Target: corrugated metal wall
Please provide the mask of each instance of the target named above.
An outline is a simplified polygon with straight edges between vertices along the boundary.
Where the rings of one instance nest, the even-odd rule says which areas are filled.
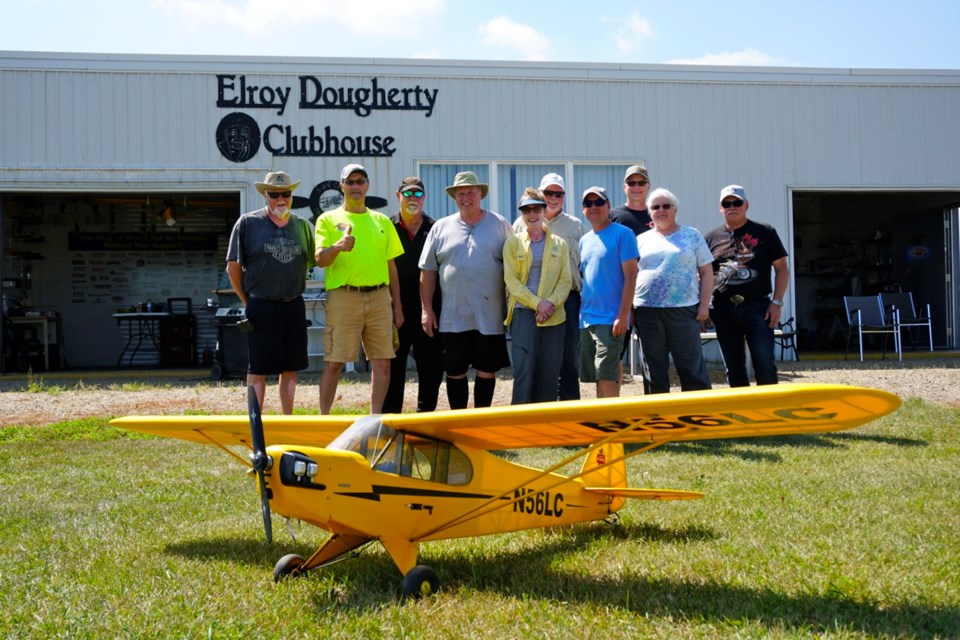
[[[261,205],[252,184],[268,170],[282,169],[303,180],[302,195],[324,180],[336,180],[344,163],[360,160],[371,173],[371,193],[392,202],[395,185],[421,162],[630,163],[645,160],[655,185],[668,187],[681,198],[680,221],[707,230],[721,223],[715,199],[721,186],[734,181],[745,185],[751,196],[751,216],[772,223],[790,244],[790,189],[803,188],[960,189],[960,72],[708,68],[644,65],[600,65],[307,59],[197,58],[166,56],[59,56],[52,54],[1,54],[0,59],[0,193],[146,189],[240,191],[242,211]],[[214,139],[221,119],[231,112],[246,112],[264,132],[271,124],[289,128],[295,136],[330,128],[334,136],[394,136],[396,153],[390,158],[274,156],[262,145],[253,159],[237,164],[221,156]],[[424,110],[378,110],[365,117],[349,109],[308,109],[298,106],[301,75],[333,88],[369,88],[375,78],[381,87],[437,90],[437,101],[429,118]],[[240,105],[217,106],[219,75],[233,77],[226,95],[237,97],[240,76],[247,86],[291,89],[285,110]],[[499,188],[495,172],[490,174],[493,203]]]

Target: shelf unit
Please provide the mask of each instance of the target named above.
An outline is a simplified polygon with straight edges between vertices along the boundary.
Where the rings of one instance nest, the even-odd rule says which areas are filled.
[[[807,297],[803,303],[807,308],[801,312],[806,316],[805,326],[814,328],[814,332],[806,337],[806,349],[842,349],[846,326],[843,296],[860,295],[872,295],[892,290],[897,286],[893,278],[892,240],[888,234],[871,240],[856,240],[840,237],[827,239],[819,243],[814,258],[797,265],[797,279],[813,280],[813,296]]]

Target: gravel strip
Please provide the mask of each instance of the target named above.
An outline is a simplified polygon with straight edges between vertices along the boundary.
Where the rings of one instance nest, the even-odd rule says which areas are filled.
[[[198,371],[194,378],[193,372],[182,373],[181,377],[145,374],[86,377],[60,374],[47,380],[35,375],[32,386],[39,391],[27,391],[28,383],[21,379],[0,379],[3,409],[0,426],[42,425],[87,417],[116,417],[126,415],[173,415],[188,412],[224,413],[244,413],[246,405],[245,384],[240,380],[210,382],[205,371]],[[837,383],[881,389],[897,393],[902,399],[920,398],[942,405],[960,408],[960,357],[894,361],[807,361],[779,363],[782,383]],[[369,373],[346,374],[339,387],[336,407],[362,407],[369,403]],[[301,375],[296,406],[318,407],[318,373]],[[505,370],[499,378],[494,401],[496,405],[509,405],[511,393],[510,371]],[[274,383],[268,386],[266,413],[280,412]],[[642,393],[642,386],[639,378],[624,384],[623,395]],[[712,369],[711,374],[715,388],[726,387],[722,370]],[[593,384],[583,384],[583,398],[595,397]],[[408,386],[407,411],[413,410],[412,381]],[[445,395],[441,388],[440,408],[447,408]]]

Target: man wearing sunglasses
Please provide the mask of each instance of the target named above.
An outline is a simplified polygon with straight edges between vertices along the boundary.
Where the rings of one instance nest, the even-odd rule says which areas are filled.
[[[425,190],[423,183],[418,176],[403,178],[396,193],[399,204],[399,212],[392,220],[404,250],[395,260],[398,276],[400,297],[405,321],[398,329],[398,345],[396,356],[391,362],[390,380],[383,406],[383,413],[401,413],[403,406],[407,359],[411,349],[416,365],[418,384],[416,412],[435,411],[443,375],[442,349],[438,335],[428,336],[419,321],[422,311],[419,286],[420,276],[418,261],[428,234],[435,221],[424,213]],[[440,311],[440,292],[438,287],[434,294],[433,303],[434,309]]]
[[[648,231],[652,226],[651,218],[647,209],[646,201],[650,188],[650,183],[648,171],[645,166],[637,164],[631,166],[626,170],[623,181],[623,188],[626,199],[626,203],[611,210],[610,215],[611,220],[628,227],[634,232],[635,236]]]
[[[404,251],[392,222],[382,213],[367,208],[366,199],[369,183],[368,171],[360,164],[348,164],[341,172],[340,187],[345,199],[342,206],[323,213],[316,221],[316,264],[325,268],[327,297],[324,338],[324,367],[319,384],[320,410],[323,415],[329,414],[335,399],[339,379],[346,363],[356,361],[361,345],[371,367],[371,414],[380,414],[389,383],[390,361],[395,357],[394,330],[404,324],[395,259]]]
[[[583,221],[563,211],[566,196],[564,178],[556,173],[548,173],[542,177],[539,189],[546,204],[543,221],[549,232],[565,240],[569,250],[570,272],[573,280],[571,290],[564,303],[565,322],[564,327],[563,358],[558,383],[557,400],[580,400],[579,361],[579,345],[580,335],[579,322],[582,282],[579,270],[580,262],[579,241],[585,232]],[[523,216],[519,216],[512,227],[517,235],[526,229]]]
[[[626,169],[623,181],[623,189],[626,199],[626,203],[618,207],[611,209],[610,216],[611,220],[627,227],[637,236],[651,229],[653,225],[646,203],[651,187],[648,170],[643,164],[635,164]],[[631,325],[624,343],[621,358],[625,359],[631,344],[631,335],[635,330]],[[648,381],[644,376],[643,381],[645,394],[650,393]]]
[[[621,354],[625,337],[629,335],[633,298],[638,270],[639,251],[635,235],[625,226],[613,223],[610,218],[610,204],[605,188],[594,186],[584,191],[581,199],[584,216],[592,227],[580,240],[582,295],[580,315],[580,373],[582,382],[595,382],[597,398],[619,396],[623,370]]]
[[[750,381],[746,366],[745,342],[750,351],[757,385],[777,384],[778,380],[774,354],[774,329],[780,320],[784,297],[789,281],[787,253],[775,229],[770,225],[749,220],[746,215],[750,204],[741,185],[728,185],[720,191],[720,211],[725,223],[705,235],[705,239],[714,257],[714,284],[713,307],[710,315],[717,332],[717,338],[725,364],[728,383],[732,387],[749,386]],[[774,283],[771,291],[770,268],[774,270]]]
[[[279,375],[279,392],[282,412],[288,415],[292,413],[299,371],[308,367],[308,345],[305,306],[302,296],[305,286],[307,270],[315,264],[314,234],[309,222],[291,213],[294,192],[300,184],[283,171],[267,173],[264,181],[255,183],[257,190],[265,197],[265,207],[241,216],[233,226],[228,245],[226,271],[232,288],[245,308],[245,323],[248,348],[248,364],[247,383],[254,387],[262,409],[267,375]]]

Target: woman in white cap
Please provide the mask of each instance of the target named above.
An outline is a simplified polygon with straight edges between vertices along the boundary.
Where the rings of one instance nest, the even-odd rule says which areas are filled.
[[[511,333],[514,376],[512,405],[556,400],[558,379],[562,362],[565,318],[564,303],[571,289],[572,279],[570,268],[569,249],[564,239],[552,233],[545,227],[543,219],[546,203],[538,190],[528,187],[521,197],[518,206],[525,228],[516,235],[508,237],[503,248],[504,278],[508,292],[506,325]]]

